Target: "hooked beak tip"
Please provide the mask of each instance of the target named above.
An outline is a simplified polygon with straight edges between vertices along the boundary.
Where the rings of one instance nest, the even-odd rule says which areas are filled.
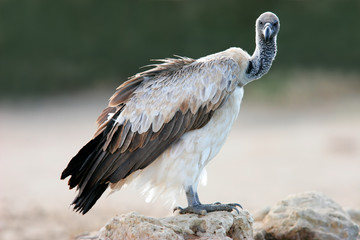
[[[263,34],[265,41],[268,41],[270,38],[273,32],[273,31],[270,25],[266,25],[263,31]]]

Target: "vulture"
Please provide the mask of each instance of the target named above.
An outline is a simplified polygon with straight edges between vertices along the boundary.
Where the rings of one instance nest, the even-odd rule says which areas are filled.
[[[200,214],[216,211],[238,211],[239,204],[234,203],[226,204],[217,203],[201,204],[197,191],[198,183],[204,175],[205,167],[216,155],[223,145],[238,115],[244,91],[243,87],[250,82],[260,78],[269,71],[277,51],[277,36],[280,26],[279,19],[274,13],[266,12],[258,17],[255,25],[256,35],[255,39],[256,47],[252,56],[240,48],[232,47],[226,50],[197,59],[181,57],[163,59],[157,64],[150,65],[152,68],[135,75],[119,86],[110,99],[108,105],[97,119],[98,128],[92,139],[73,157],[61,174],[61,179],[69,178],[68,183],[70,190],[76,187],[77,195],[72,203],[74,210],[83,214],[88,212],[109,186],[114,191],[130,183],[140,187],[150,200],[161,196],[168,200],[180,193],[185,192],[188,204],[186,208],[178,207],[174,208],[181,214],[191,213]]]

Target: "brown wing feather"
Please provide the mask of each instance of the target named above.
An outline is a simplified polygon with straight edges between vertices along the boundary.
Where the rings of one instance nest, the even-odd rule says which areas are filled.
[[[104,109],[97,119],[97,121],[96,121],[98,125],[100,125],[107,120],[108,116],[110,113],[114,113],[116,111],[116,107],[108,107]]]
[[[126,102],[131,96],[131,95],[137,88],[141,83],[143,81],[143,77],[139,76],[129,80],[119,86],[117,90],[110,99],[109,104],[110,107],[118,106],[119,105]]]

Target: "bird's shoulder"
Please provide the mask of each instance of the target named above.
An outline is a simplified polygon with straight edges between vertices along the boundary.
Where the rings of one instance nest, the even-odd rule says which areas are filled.
[[[251,56],[244,50],[240,48],[236,47],[232,47],[223,51],[206,56],[198,60],[207,61],[215,61],[218,59],[224,59],[228,60],[228,63],[236,63],[239,67],[241,71],[242,75],[244,73],[249,62]]]

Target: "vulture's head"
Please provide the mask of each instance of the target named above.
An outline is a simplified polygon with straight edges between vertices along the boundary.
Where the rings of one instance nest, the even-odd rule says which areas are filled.
[[[266,12],[262,14],[261,14],[257,20],[256,23],[256,27],[257,37],[266,42],[272,41],[277,35],[279,31],[280,27],[280,24],[279,19],[274,13],[270,12]]]

